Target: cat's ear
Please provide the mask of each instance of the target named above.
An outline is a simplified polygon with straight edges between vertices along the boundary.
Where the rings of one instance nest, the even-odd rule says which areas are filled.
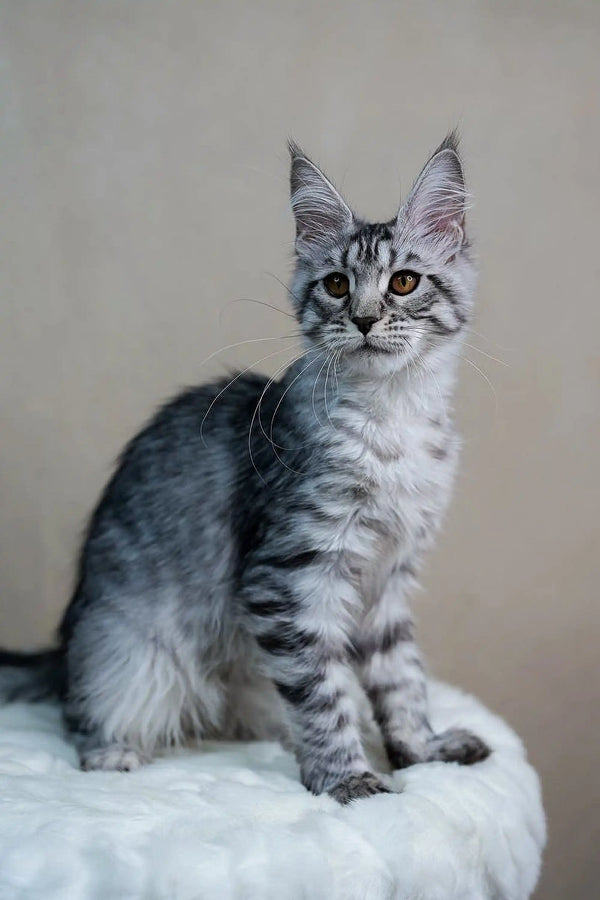
[[[351,230],[354,223],[353,213],[334,186],[324,174],[303,152],[294,142],[289,140],[289,148],[291,159],[290,181],[291,205],[296,224],[296,248],[299,253],[322,249],[326,249],[339,239],[340,235]]]
[[[397,231],[407,231],[420,239],[433,244],[437,250],[451,256],[459,250],[464,240],[464,229],[465,215],[468,196],[466,189],[462,165],[458,152],[458,137],[453,131],[442,143],[427,162],[399,213],[397,220]]]

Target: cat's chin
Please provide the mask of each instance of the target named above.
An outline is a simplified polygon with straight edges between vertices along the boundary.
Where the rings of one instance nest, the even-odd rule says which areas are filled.
[[[460,344],[461,337],[458,333],[453,340],[445,339],[437,342],[431,339],[416,341],[406,341],[396,344],[387,341],[379,343],[378,339],[349,342],[340,355],[336,367],[338,372],[345,370],[354,374],[377,378],[405,372],[409,375],[416,370],[431,369],[437,370],[441,364],[452,365],[450,358],[456,355],[457,348]]]
[[[403,347],[379,346],[367,342],[351,348],[342,355],[338,368],[345,368],[349,371],[372,375],[378,377],[400,371],[410,365],[412,355],[409,348]]]

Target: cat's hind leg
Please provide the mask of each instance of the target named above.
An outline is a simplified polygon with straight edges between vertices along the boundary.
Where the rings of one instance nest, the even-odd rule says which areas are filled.
[[[104,743],[101,735],[96,733],[79,742],[79,753],[81,769],[85,771],[102,770],[131,772],[151,762],[151,757],[140,749],[120,742]]]
[[[68,649],[68,682],[64,705],[65,719],[79,748],[81,765],[84,770],[99,769],[132,770],[149,761],[156,751],[217,730],[223,713],[224,691],[221,682],[204,671],[197,643],[190,637],[165,628],[142,628],[133,623],[105,614],[89,613],[72,635]]]
[[[260,659],[253,641],[248,639],[239,644],[236,662],[231,667],[226,681],[227,699],[225,714],[219,737],[229,740],[250,740],[279,741],[287,749],[291,749],[293,745],[290,722],[283,702],[271,679],[261,673],[259,669]]]

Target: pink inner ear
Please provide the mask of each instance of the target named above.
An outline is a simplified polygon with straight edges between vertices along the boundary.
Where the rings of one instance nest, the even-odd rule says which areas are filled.
[[[423,237],[441,238],[449,243],[458,244],[462,243],[466,195],[460,162],[454,151],[444,150],[436,155],[427,165],[418,180],[407,203],[407,219],[410,226],[420,232]]]
[[[415,215],[409,215],[411,228],[420,234],[421,238],[425,240],[429,239],[447,245],[453,257],[463,241],[464,237],[463,225],[464,221],[464,211],[455,208],[443,210],[436,206],[421,210]]]
[[[438,184],[425,191],[423,197],[421,190],[414,199],[411,218],[415,227],[427,234],[450,232],[462,232],[462,225],[464,221],[464,191],[455,186]]]

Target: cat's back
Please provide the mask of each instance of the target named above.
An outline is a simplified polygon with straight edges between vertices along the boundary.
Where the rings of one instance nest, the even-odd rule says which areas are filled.
[[[174,504],[180,507],[205,501],[213,491],[223,492],[225,485],[233,479],[232,466],[236,464],[239,434],[243,429],[243,420],[249,417],[265,381],[262,376],[250,375],[239,377],[234,376],[186,389],[161,406],[149,422],[124,448],[113,476],[109,482],[96,511],[100,513],[109,508],[114,515],[125,505],[135,503],[140,511],[169,515]]]
[[[266,380],[262,376],[251,375],[237,378],[233,376],[185,390],[163,405],[143,429],[126,445],[91,517],[80,555],[78,581],[72,606],[78,608],[89,603],[90,598],[120,596],[125,593],[157,595],[175,585],[192,590],[201,589],[198,580],[204,572],[225,580],[234,558],[232,519],[233,498],[238,485],[245,419],[250,417]]]

